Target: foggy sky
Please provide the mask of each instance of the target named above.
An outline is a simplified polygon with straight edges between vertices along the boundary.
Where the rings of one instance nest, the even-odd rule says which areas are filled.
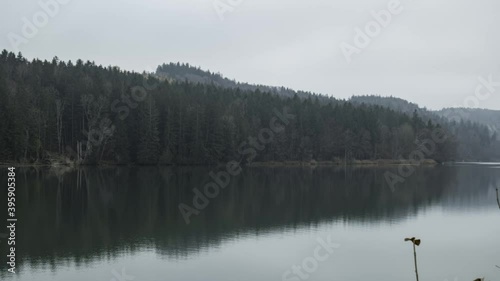
[[[500,2],[496,0],[400,0],[402,11],[392,17],[390,23],[381,29],[368,46],[352,56],[352,61],[348,63],[340,48],[342,41],[354,46],[355,28],[364,29],[366,24],[373,20],[371,12],[386,9],[390,1],[384,0],[275,0],[215,0],[66,0],[67,4],[59,4],[59,9],[35,35],[18,46],[26,58],[52,59],[56,55],[62,60],[90,60],[103,65],[117,65],[123,69],[139,71],[154,71],[158,64],[181,61],[220,73],[230,78],[245,82],[288,87],[299,90],[306,90],[342,98],[363,94],[394,95],[433,109],[464,105],[480,84],[477,78],[492,75],[494,81],[500,81],[500,16]],[[18,0],[2,0],[0,6],[0,49],[14,50],[9,38],[13,33],[22,36],[23,16],[33,23],[33,16],[44,11],[38,1]],[[490,97],[479,100],[479,108],[500,109],[500,85]],[[215,1],[237,3],[220,18],[214,7]]]

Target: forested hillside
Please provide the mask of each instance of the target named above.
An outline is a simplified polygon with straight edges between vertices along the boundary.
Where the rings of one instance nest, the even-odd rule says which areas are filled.
[[[418,105],[396,97],[373,96],[353,96],[349,101],[355,104],[366,104],[383,106],[397,111],[409,114],[412,112],[416,113],[425,121],[430,121],[441,124],[447,128],[458,140],[456,153],[457,159],[469,161],[500,161],[500,111],[482,109],[462,108],[450,108],[434,111],[419,107]]]
[[[362,96],[353,96],[348,101],[356,105],[363,104],[378,105],[411,115],[416,111],[419,116],[426,122],[430,120],[436,123],[444,124],[450,121],[461,121],[475,123],[482,125],[487,126],[491,134],[500,135],[500,111],[480,109],[460,108],[449,108],[435,111],[420,107],[416,104],[397,97],[385,97],[373,95],[366,95]],[[324,95],[301,91],[295,91],[291,89],[283,87],[274,87],[262,85],[255,85],[236,81],[225,78],[221,73],[215,73],[184,63],[170,63],[161,65],[157,68],[156,75],[161,78],[196,83],[211,84],[225,88],[238,88],[246,90],[259,90],[276,94],[281,96],[292,97],[296,95],[301,98],[317,97],[321,103],[328,103],[333,99]],[[343,102],[343,100],[337,100],[337,102]]]
[[[409,114],[413,113],[415,111],[425,119],[430,119],[436,122],[445,123],[449,121],[464,122],[471,122],[486,126],[490,131],[490,133],[495,133],[500,134],[500,110],[493,110],[474,108],[446,108],[439,110],[430,110],[420,107],[416,104],[397,97],[386,97],[371,95],[367,95],[363,96],[354,96],[349,99],[350,102],[357,104],[365,103],[366,104],[378,105],[390,108],[394,110]]]
[[[251,161],[331,161],[337,159],[393,159],[408,158],[411,152],[418,149],[419,141],[430,139],[431,132],[441,126],[430,121],[425,123],[417,114],[409,115],[379,106],[361,104],[357,105],[325,97],[321,102],[318,97],[310,95],[306,98],[280,96],[269,92],[225,88],[208,83],[193,83],[171,79],[160,79],[153,75],[123,71],[116,67],[106,67],[79,60],[75,62],[29,60],[3,50],[0,60],[0,162],[13,162],[46,163],[49,159],[65,156],[75,162],[85,164],[107,163],[166,164],[210,164],[233,160],[245,163]],[[439,161],[456,160],[456,148],[461,142],[448,131],[449,137],[446,142],[437,144],[435,151],[427,157]],[[482,149],[490,145],[489,138],[477,150],[471,150],[471,156],[478,160],[484,156]],[[266,142],[262,141],[263,131],[267,132]],[[278,127],[272,125],[279,117]],[[269,128],[275,131],[271,135]]]
[[[464,121],[468,121],[480,124],[487,126],[492,133],[496,133],[498,138],[500,135],[500,110],[477,109],[465,108],[447,108],[434,112],[438,115],[448,119],[451,121],[455,121],[459,119],[463,119]]]
[[[223,76],[219,73],[214,73],[207,70],[203,70],[199,67],[195,67],[185,63],[170,63],[159,65],[155,74],[160,78],[165,78],[180,81],[186,81],[194,83],[211,84],[224,88],[230,88],[234,89],[238,88],[242,90],[254,91],[258,90],[275,94],[286,97],[293,97],[296,95],[301,98],[307,98],[313,94],[309,92],[301,91],[297,91],[283,87],[277,87],[262,85],[255,85],[247,83],[234,81]],[[328,100],[331,99],[324,96],[316,95],[320,100]]]
[[[425,115],[427,112],[427,110],[419,107],[418,105],[397,97],[385,97],[373,95],[365,95],[361,96],[353,96],[348,100],[355,104],[360,104],[364,103],[366,104],[377,105],[390,108],[397,111],[409,114],[411,114],[416,111],[420,115]]]

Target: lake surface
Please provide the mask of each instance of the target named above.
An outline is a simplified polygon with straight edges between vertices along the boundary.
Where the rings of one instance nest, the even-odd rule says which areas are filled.
[[[0,280],[142,281],[165,280],[185,281],[348,280],[375,280],[394,281],[415,280],[412,245],[403,238],[415,236],[423,240],[417,251],[420,280],[473,280],[478,277],[485,277],[489,280],[500,280],[500,240],[500,210],[496,201],[495,187],[500,187],[500,165],[464,165],[420,168],[392,191],[383,174],[396,168],[353,168],[345,170],[327,167],[305,168],[246,168],[197,215],[192,215],[190,224],[186,224],[178,208],[180,203],[192,204],[193,188],[201,188],[209,181],[211,168],[123,167],[68,170],[17,168],[17,274],[8,274],[6,263],[7,250],[5,240],[0,243]],[[4,208],[6,193],[4,189],[0,193]],[[1,173],[0,180],[6,182],[6,173]],[[0,219],[6,221],[6,212],[2,211]],[[300,274],[295,273],[293,266],[300,267]],[[336,247],[324,247],[325,242]]]

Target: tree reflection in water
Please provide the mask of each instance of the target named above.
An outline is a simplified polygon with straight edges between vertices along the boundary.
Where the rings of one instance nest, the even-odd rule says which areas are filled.
[[[205,249],[216,247],[228,240],[247,235],[295,229],[338,221],[376,225],[382,222],[395,222],[414,216],[428,208],[437,205],[453,208],[474,208],[491,205],[491,198],[482,197],[500,178],[492,169],[473,169],[465,167],[447,167],[421,168],[393,192],[387,185],[384,176],[388,168],[360,168],[345,170],[328,167],[304,168],[246,168],[240,176],[235,178],[198,216],[194,217],[190,225],[186,225],[178,209],[179,203],[190,203],[193,197],[192,188],[201,187],[210,180],[209,174],[210,168],[198,167],[110,167],[106,168],[88,167],[61,172],[44,169],[24,168],[19,172],[17,196],[22,203],[18,208],[19,216],[22,220],[17,233],[20,247],[18,260],[20,265],[28,260],[32,266],[43,265],[55,265],[60,259],[74,261],[77,266],[114,257],[126,251],[132,253],[147,248],[156,250],[160,257],[186,258]]]

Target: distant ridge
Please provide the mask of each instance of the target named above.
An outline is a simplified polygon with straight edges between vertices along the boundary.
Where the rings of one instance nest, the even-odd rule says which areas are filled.
[[[333,100],[333,98],[304,91],[297,91],[289,88],[283,87],[249,84],[251,83],[240,82],[224,77],[221,73],[217,73],[207,70],[203,70],[199,67],[196,67],[186,63],[171,63],[159,65],[155,73],[159,78],[172,79],[179,81],[187,81],[192,83],[211,84],[224,88],[229,88],[234,89],[238,88],[242,90],[254,91],[258,90],[264,92],[268,92],[286,97],[293,97],[296,95],[300,98],[307,98],[311,96],[315,96],[324,99]]]
[[[479,124],[487,127],[491,134],[497,134],[500,138],[500,110],[479,109],[469,108],[447,108],[435,111],[420,107],[416,104],[400,98],[394,97],[386,97],[371,95],[367,95],[365,96],[353,96],[349,101],[356,104],[362,103],[382,106],[401,112],[408,114],[415,112],[420,116],[428,120],[432,120],[439,123],[446,122],[470,122]]]

